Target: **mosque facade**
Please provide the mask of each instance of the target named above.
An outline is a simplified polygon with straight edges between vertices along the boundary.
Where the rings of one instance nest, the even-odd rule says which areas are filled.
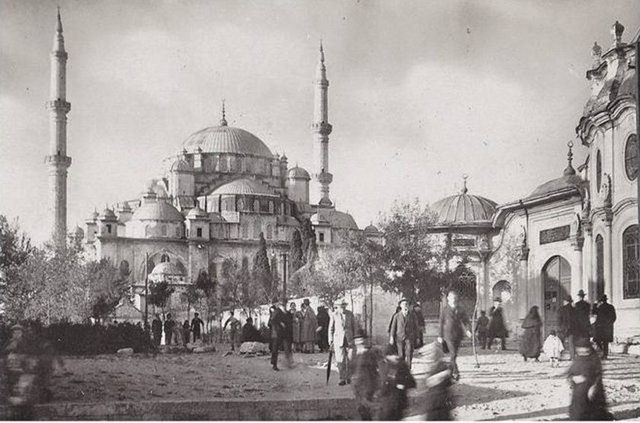
[[[587,301],[594,303],[605,294],[617,310],[615,336],[622,337],[640,334],[640,287],[637,195],[638,147],[636,124],[635,47],[622,41],[624,27],[616,21],[612,28],[613,44],[605,51],[596,43],[592,49],[593,65],[585,72],[592,91],[576,128],[577,140],[589,152],[586,161],[575,168],[572,162],[573,143],[568,144],[568,164],[556,179],[543,183],[531,193],[519,199],[500,205],[481,196],[469,194],[466,185],[460,194],[445,198],[431,205],[439,219],[436,231],[451,248],[459,263],[467,268],[477,281],[477,296],[480,309],[488,311],[495,299],[500,298],[512,333],[518,334],[522,320],[532,306],[539,306],[545,332],[557,328],[559,308],[565,298],[571,297],[575,301],[580,290],[584,291]]]

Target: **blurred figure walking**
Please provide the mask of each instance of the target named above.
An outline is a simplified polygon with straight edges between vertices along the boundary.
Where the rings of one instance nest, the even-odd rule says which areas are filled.
[[[528,358],[533,358],[537,361],[539,361],[538,357],[539,357],[542,345],[541,336],[541,332],[542,322],[538,310],[538,306],[532,306],[529,312],[522,323],[522,327],[524,330],[520,343],[519,351],[526,362]]]
[[[381,361],[380,368],[381,387],[378,396],[378,406],[374,415],[374,420],[401,420],[404,416],[404,412],[408,406],[408,390],[416,387],[416,383],[406,362],[397,356],[392,345],[388,345],[385,354],[385,358]]]
[[[453,382],[451,365],[443,360],[444,354],[440,344],[434,342],[425,347],[423,358],[427,361],[425,382],[426,388],[425,403],[426,421],[441,421],[452,420],[451,411],[453,407],[452,397],[450,394],[450,387]]]
[[[456,381],[459,380],[459,371],[457,365],[457,357],[461,342],[466,331],[467,336],[471,337],[472,335],[469,329],[469,321],[463,310],[458,307],[458,294],[454,291],[449,291],[446,298],[446,303],[442,308],[440,315],[440,335],[438,338],[438,342],[443,345],[443,351],[448,351],[450,355],[450,360],[452,368],[452,376]]]
[[[576,356],[567,373],[572,389],[572,396],[569,408],[569,420],[613,420],[613,416],[607,410],[603,383],[602,382],[602,368],[600,360],[593,350],[588,339],[582,337],[577,339],[575,344]]]

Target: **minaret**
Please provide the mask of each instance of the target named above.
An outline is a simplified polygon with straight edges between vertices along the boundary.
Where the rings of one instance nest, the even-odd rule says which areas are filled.
[[[326,68],[324,62],[324,55],[322,43],[320,43],[319,57],[316,72],[316,78],[314,84],[314,120],[312,126],[314,141],[315,168],[314,177],[320,187],[320,199],[318,204],[321,206],[331,207],[332,203],[329,197],[329,185],[332,181],[333,176],[329,171],[329,135],[332,131],[332,127],[328,122],[328,90],[329,82],[326,77]]]
[[[67,170],[71,163],[71,158],[67,156],[66,127],[67,119],[66,115],[70,110],[70,104],[66,100],[66,68],[67,54],[64,47],[63,32],[59,9],[58,8],[56,32],[53,41],[53,48],[51,54],[51,76],[50,99],[46,104],[50,117],[50,131],[49,152],[44,161],[48,165],[49,173],[50,197],[49,201],[50,209],[50,224],[52,239],[56,244],[62,244],[66,241],[67,199]]]

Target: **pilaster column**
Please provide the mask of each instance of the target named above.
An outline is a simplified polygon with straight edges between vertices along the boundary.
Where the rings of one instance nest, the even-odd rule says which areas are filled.
[[[528,258],[530,250],[527,246],[522,246],[520,250],[517,292],[518,310],[518,316],[521,320],[525,318],[529,308],[529,302],[528,287],[529,283],[528,276]]]
[[[606,209],[605,222],[604,253],[604,262],[605,292],[611,302],[613,301],[612,278],[612,224],[613,214],[611,209]],[[593,301],[598,299],[589,299]]]

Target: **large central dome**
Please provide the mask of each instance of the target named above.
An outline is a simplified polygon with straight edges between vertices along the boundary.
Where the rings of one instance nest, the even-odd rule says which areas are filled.
[[[242,129],[228,126],[224,124],[205,128],[192,134],[184,141],[183,146],[188,153],[196,153],[200,147],[202,153],[219,153],[238,154],[262,157],[271,159],[273,156],[269,148],[257,137],[251,133]]]

